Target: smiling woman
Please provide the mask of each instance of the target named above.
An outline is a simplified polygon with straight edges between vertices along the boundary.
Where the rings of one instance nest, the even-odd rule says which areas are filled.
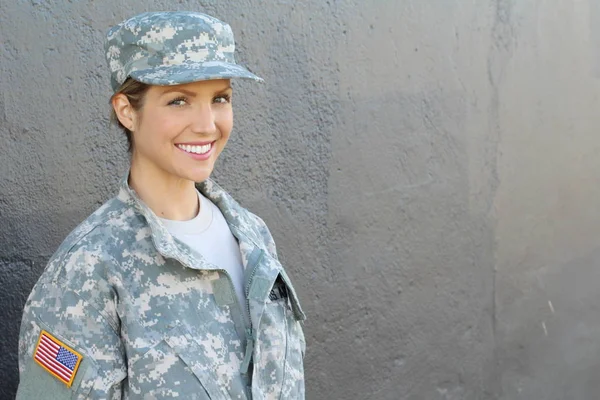
[[[144,95],[142,106],[133,107],[126,94],[118,92],[112,97],[113,109],[121,125],[126,127],[131,134],[132,152],[129,184],[159,216],[175,220],[188,220],[197,214],[197,208],[185,204],[186,200],[193,204],[198,203],[194,190],[190,190],[194,182],[201,182],[208,179],[214,168],[215,163],[228,141],[233,125],[233,114],[231,104],[232,90],[229,79],[199,81],[173,86],[149,86]]]
[[[231,78],[261,79],[235,63],[233,34],[229,25],[204,14],[188,12],[164,12],[140,14],[112,28],[107,35],[106,49],[114,93],[111,99],[113,117],[128,137],[131,155],[130,169],[123,177],[118,195],[103,205],[65,239],[30,294],[24,311],[19,342],[20,383],[17,399],[158,399],[169,398],[198,399],[304,399],[303,359],[306,346],[301,323],[305,318],[290,279],[277,258],[275,244],[263,220],[242,207],[209,177],[232,132],[233,122]]]

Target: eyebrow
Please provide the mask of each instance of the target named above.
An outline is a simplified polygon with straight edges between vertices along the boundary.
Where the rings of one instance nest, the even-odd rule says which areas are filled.
[[[180,93],[182,93],[188,96],[193,98],[197,96],[197,93],[184,89],[175,87],[164,91],[161,95],[162,96],[166,94],[175,92]],[[233,89],[231,88],[233,87],[229,86],[228,87],[215,91],[215,94],[220,94]]]

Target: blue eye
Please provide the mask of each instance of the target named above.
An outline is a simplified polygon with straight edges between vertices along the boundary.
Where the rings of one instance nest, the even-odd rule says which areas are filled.
[[[222,95],[215,97],[214,101],[215,103],[226,104],[231,102],[231,96],[229,95]]]
[[[181,106],[185,105],[186,101],[186,98],[184,97],[177,97],[169,102],[168,105]]]

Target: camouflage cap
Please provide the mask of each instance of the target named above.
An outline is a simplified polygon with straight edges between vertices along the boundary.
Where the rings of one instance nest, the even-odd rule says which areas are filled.
[[[144,83],[154,85],[174,85],[204,80],[238,78],[246,78],[261,81],[263,80],[236,63],[234,57],[235,44],[232,30],[228,24],[208,15],[195,12],[150,12],[137,15],[111,28],[107,34],[105,46],[106,57],[111,71],[111,84],[114,91],[129,77]]]

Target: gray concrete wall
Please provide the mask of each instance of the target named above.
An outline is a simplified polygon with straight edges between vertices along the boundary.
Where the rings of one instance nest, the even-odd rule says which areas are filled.
[[[600,139],[595,128],[600,123],[600,3],[593,0],[345,0],[135,1],[0,0],[0,317],[4,327],[0,348],[0,399],[12,399],[17,384],[16,347],[21,309],[28,293],[52,252],[77,223],[113,194],[127,163],[125,140],[108,123],[109,80],[101,49],[104,32],[113,24],[137,12],[164,9],[189,9],[209,12],[231,23],[239,41],[238,58],[267,80],[265,84],[236,83],[236,128],[214,176],[239,199],[268,222],[307,311],[308,354],[306,360],[308,399],[493,399],[594,400],[600,388],[600,243]]]

